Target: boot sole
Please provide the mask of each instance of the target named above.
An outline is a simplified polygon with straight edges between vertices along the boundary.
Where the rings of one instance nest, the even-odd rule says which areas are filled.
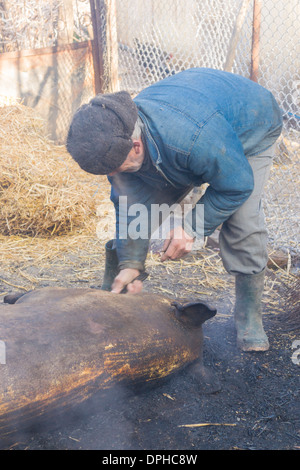
[[[238,339],[237,344],[239,348],[240,349],[245,352],[263,352],[269,350],[269,343],[255,344],[248,344],[242,341],[239,341]]]

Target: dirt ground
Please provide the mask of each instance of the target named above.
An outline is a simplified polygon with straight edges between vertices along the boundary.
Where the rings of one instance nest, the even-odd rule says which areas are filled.
[[[155,256],[149,256],[148,270],[150,275],[143,288],[147,291],[189,301],[198,299],[207,302],[218,310],[217,315],[204,324],[204,363],[219,380],[221,389],[213,394],[202,388],[192,379],[189,368],[148,390],[132,393],[119,390],[117,395],[99,401],[90,414],[84,415],[80,414],[74,422],[61,424],[55,429],[45,429],[36,433],[23,435],[9,446],[10,449],[48,450],[62,449],[137,450],[236,450],[241,449],[264,450],[295,450],[300,448],[299,366],[293,358],[293,341],[300,340],[299,330],[285,331],[280,316],[288,307],[281,292],[282,286],[277,273],[268,272],[264,302],[264,323],[270,342],[270,350],[264,353],[242,353],[236,348],[232,311],[234,300],[234,280],[224,272],[217,249],[209,248],[202,252],[193,254],[181,262],[161,264]],[[7,243],[6,258],[2,259],[0,278],[1,294],[51,285],[81,287],[96,287],[100,285],[104,267],[103,245],[98,240],[89,238],[78,245],[66,240],[64,244],[56,245],[52,242],[40,245],[38,241],[30,242],[24,247],[17,239]]]

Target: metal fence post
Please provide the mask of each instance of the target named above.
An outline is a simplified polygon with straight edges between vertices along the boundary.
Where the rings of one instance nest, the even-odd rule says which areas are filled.
[[[92,22],[93,32],[93,39],[92,43],[93,55],[95,94],[103,93],[104,89],[104,47],[106,34],[105,29],[101,21],[101,13],[105,12],[106,10],[105,0],[90,0],[90,5]]]

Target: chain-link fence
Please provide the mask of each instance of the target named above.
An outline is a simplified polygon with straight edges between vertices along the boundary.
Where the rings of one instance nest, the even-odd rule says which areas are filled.
[[[273,93],[283,111],[284,119],[284,129],[277,146],[276,158],[270,180],[265,193],[265,208],[268,221],[270,240],[272,246],[297,253],[299,240],[299,190],[300,120],[300,65],[299,61],[300,11],[298,0],[212,0],[166,0],[162,2],[158,0],[149,0],[145,2],[138,0],[116,0],[116,23],[118,42],[119,88],[128,90],[134,95],[146,86],[169,75],[191,67],[197,66],[228,70],[246,77],[255,79]]]
[[[0,94],[21,99],[24,104],[34,108],[47,121],[47,130],[51,138],[57,142],[63,143],[74,110],[94,94],[94,84],[95,78],[93,62],[92,43],[93,32],[90,11],[90,4],[89,0],[8,0],[0,1]]]
[[[89,0],[2,0],[0,3],[0,52],[7,52],[41,48],[67,43],[77,42],[91,39],[93,35]]]
[[[208,67],[228,70],[253,79],[270,90],[278,101],[284,116],[284,127],[282,135],[278,142],[275,163],[266,191],[265,204],[271,246],[298,253],[299,211],[299,178],[298,174],[300,147],[300,94],[299,55],[300,11],[299,0],[173,0],[59,0],[8,0],[0,2],[0,52],[43,47],[67,43],[84,41],[94,38],[93,45],[98,45],[93,54],[94,64],[100,62],[99,72],[102,92],[124,89],[134,95],[147,86],[169,75],[194,66]],[[72,65],[71,82],[76,81],[76,73]]]

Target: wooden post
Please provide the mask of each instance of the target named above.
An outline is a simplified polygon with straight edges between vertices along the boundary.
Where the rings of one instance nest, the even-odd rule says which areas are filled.
[[[105,28],[101,22],[101,13],[106,12],[106,6],[104,0],[90,0],[91,16],[92,20],[93,32],[93,41],[92,41],[94,73],[94,86],[96,94],[105,92],[104,91],[104,46],[106,35]]]
[[[63,4],[59,4],[58,11],[58,17],[57,44],[59,45],[71,43],[73,42],[74,18],[73,15],[73,0],[64,0]]]
[[[116,0],[106,0],[107,4],[107,55],[108,77],[109,85],[108,83],[108,88],[110,92],[114,92],[119,91],[118,63],[118,48],[117,29],[116,6]]]
[[[260,37],[261,15],[261,8],[262,4],[261,0],[254,0],[253,11],[253,16],[252,39],[251,62],[251,68],[250,79],[258,83],[259,63],[259,55]]]
[[[251,0],[243,0],[242,4],[235,23],[230,41],[227,55],[224,67],[225,71],[231,72],[236,52],[236,50],[240,34],[247,12],[248,7]]]

